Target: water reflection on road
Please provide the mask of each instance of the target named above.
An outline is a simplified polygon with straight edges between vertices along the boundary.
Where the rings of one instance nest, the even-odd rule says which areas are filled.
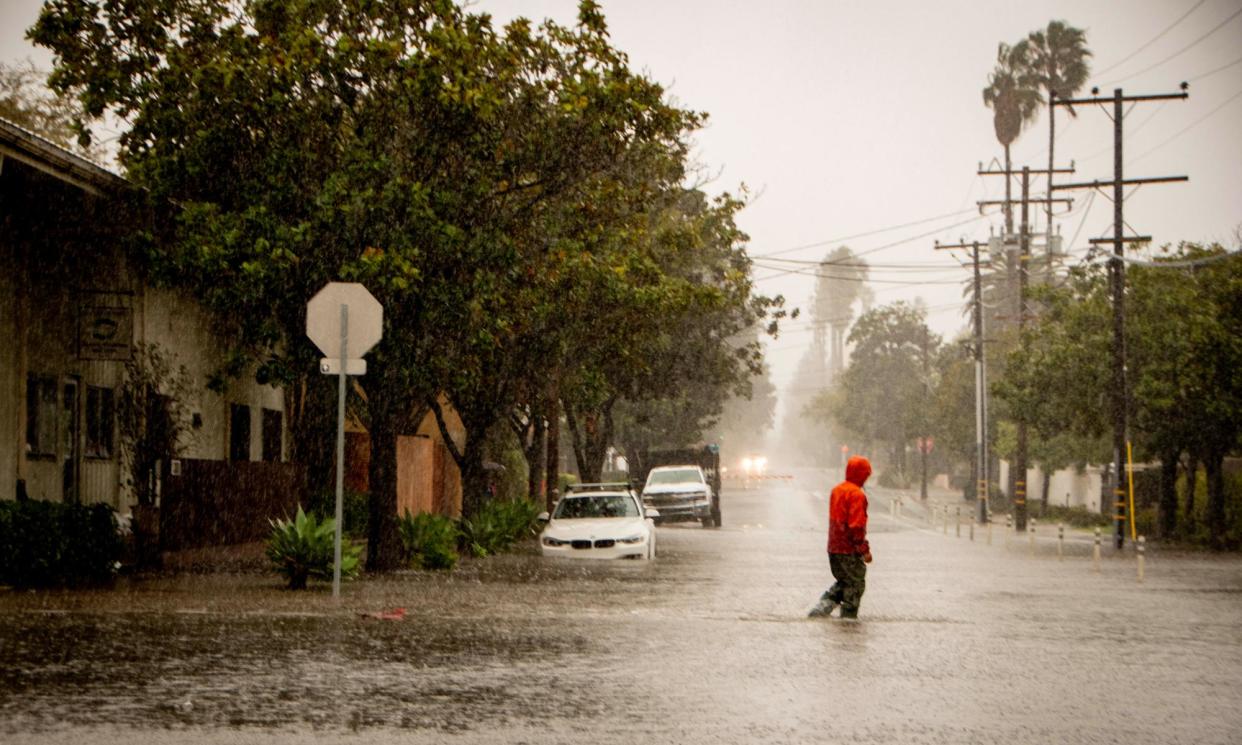
[[[448,575],[412,572],[355,583],[338,606],[325,592],[288,593],[269,575],[185,575],[122,585],[110,592],[0,594],[0,736],[11,742],[301,741],[316,737],[377,742],[1040,742],[1230,742],[1242,728],[1236,704],[1242,684],[1242,563],[1213,557],[1152,560],[1146,585],[1135,583],[1125,558],[1110,559],[1101,575],[1093,575],[1082,558],[1029,557],[1017,547],[968,542],[888,518],[875,491],[872,528],[875,553],[861,623],[807,620],[804,613],[827,582],[823,483],[807,482],[726,494],[723,530],[661,526],[658,561],[608,563],[543,560],[532,551],[466,563]],[[386,622],[365,614],[405,607],[404,619]]]

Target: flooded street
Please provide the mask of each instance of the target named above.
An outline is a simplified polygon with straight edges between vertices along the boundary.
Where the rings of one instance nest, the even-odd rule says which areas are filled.
[[[917,508],[898,521],[889,516],[887,492],[872,488],[872,563],[859,623],[806,619],[806,612],[830,581],[824,547],[827,483],[806,477],[756,490],[726,489],[720,531],[684,524],[659,528],[659,557],[653,564],[548,562],[528,551],[464,564],[448,575],[413,572],[348,585],[338,607],[323,587],[301,594],[281,591],[274,575],[184,575],[123,584],[113,591],[0,594],[0,739],[7,743],[292,742],[303,741],[525,743],[635,742],[684,743],[819,742],[864,743],[1230,743],[1242,728],[1242,563],[1235,557],[1152,555],[1144,585],[1136,582],[1133,556],[1106,556],[1098,575],[1081,547],[1059,561],[1050,542],[1031,557],[1026,540],[955,538],[953,527],[930,529]],[[405,607],[402,620],[380,620],[366,614]]]

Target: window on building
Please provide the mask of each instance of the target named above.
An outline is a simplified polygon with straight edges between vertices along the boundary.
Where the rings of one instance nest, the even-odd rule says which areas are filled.
[[[250,441],[251,423],[250,406],[238,404],[230,404],[230,430],[229,459],[233,461],[250,461]]]
[[[58,428],[57,415],[57,380],[52,376],[30,375],[27,381],[27,418],[26,427],[27,453],[32,456],[54,456],[56,452]]]
[[[280,462],[282,458],[282,445],[283,413],[277,410],[263,409],[262,414],[262,452],[261,457],[263,461],[272,462]]]
[[[113,457],[114,447],[115,413],[114,391],[110,388],[89,386],[87,390],[86,405],[86,445],[85,456],[89,458],[109,459]]]

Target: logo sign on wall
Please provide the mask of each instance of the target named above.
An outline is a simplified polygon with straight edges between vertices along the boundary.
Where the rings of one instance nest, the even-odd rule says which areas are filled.
[[[104,360],[127,361],[132,357],[133,317],[132,307],[79,306],[78,321],[78,348],[79,358],[83,360]]]

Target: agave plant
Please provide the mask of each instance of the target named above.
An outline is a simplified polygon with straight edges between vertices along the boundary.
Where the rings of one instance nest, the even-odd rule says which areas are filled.
[[[534,534],[539,507],[531,501],[519,499],[510,501],[493,501],[484,505],[472,519],[462,519],[460,526],[463,547],[474,556],[482,557],[501,552],[520,540]]]
[[[411,566],[426,569],[450,569],[456,565],[458,558],[456,547],[458,536],[457,524],[451,518],[426,512],[414,516],[407,512],[399,522],[398,531]]]
[[[313,515],[307,515],[299,505],[296,516],[293,520],[279,519],[269,521],[272,526],[272,532],[268,540],[266,552],[278,572],[287,577],[289,589],[305,589],[310,578],[328,581],[333,578],[335,521],[329,517],[320,521]],[[342,579],[354,579],[359,572],[361,547],[346,539],[342,542],[341,573]]]

